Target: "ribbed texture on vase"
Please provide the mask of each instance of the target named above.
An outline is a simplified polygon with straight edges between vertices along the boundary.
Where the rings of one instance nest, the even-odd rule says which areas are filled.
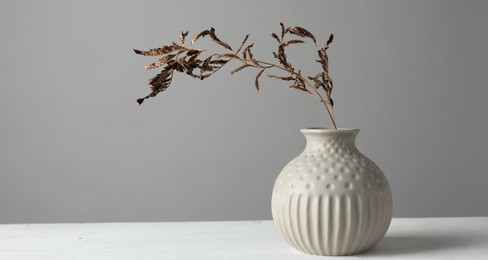
[[[359,130],[355,129],[329,130],[309,129],[302,131],[307,139],[307,144],[305,150],[285,166],[275,182],[272,198],[272,213],[275,224],[285,239],[294,247],[303,252],[316,255],[349,255],[361,253],[371,248],[383,238],[390,224],[392,213],[392,197],[390,187],[384,174],[376,164],[359,152],[354,143],[355,137]]]
[[[317,255],[351,255],[366,251],[371,248],[382,239],[389,226],[391,218],[391,194],[387,191],[371,193],[366,196],[349,194],[339,195],[314,195],[310,196],[306,194],[294,193],[287,197],[279,197],[273,204],[272,210],[274,222],[286,240],[295,248],[305,253]]]

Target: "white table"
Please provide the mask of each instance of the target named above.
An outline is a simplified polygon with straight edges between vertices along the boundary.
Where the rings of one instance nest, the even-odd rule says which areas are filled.
[[[188,222],[146,223],[103,223],[81,224],[34,224],[0,225],[0,260],[47,259],[51,260],[62,259],[101,259],[105,260],[112,259],[122,260],[127,259],[142,260],[146,259],[191,260],[234,260],[238,259],[289,260],[340,258],[345,259],[358,258],[375,259],[488,259],[488,217],[476,218],[428,218],[394,219],[386,236],[374,249],[365,254],[348,257],[321,257],[306,255],[293,249],[285,243],[271,221]]]

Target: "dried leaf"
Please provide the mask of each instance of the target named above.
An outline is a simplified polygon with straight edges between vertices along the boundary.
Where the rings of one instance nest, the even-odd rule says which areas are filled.
[[[291,40],[283,42],[279,45],[285,47],[292,44],[297,44],[304,43],[304,41],[300,40]]]
[[[247,49],[247,51],[249,58],[253,63],[257,64],[256,60],[255,60],[251,50],[251,48]]]
[[[316,40],[312,33],[311,33],[307,30],[301,27],[295,26],[289,26],[285,31],[285,33],[288,33],[302,37],[307,37],[311,39],[316,45]]]
[[[230,53],[225,53],[223,54],[218,54],[218,56],[223,57],[236,59],[240,59],[239,58],[236,54]]]
[[[191,49],[189,50],[188,50],[186,54],[189,56],[192,56],[196,54],[200,54],[202,52],[201,50]]]
[[[206,30],[202,31],[199,33],[192,39],[191,44],[193,45],[199,38],[204,37],[209,34],[210,34],[210,31],[209,30]]]
[[[148,84],[152,86],[153,88],[153,93],[155,89],[156,90],[162,91],[166,90],[169,85],[168,85],[171,81],[173,72],[170,68],[170,70],[164,70],[162,71],[154,77],[148,80]]]
[[[304,88],[301,86],[295,84],[289,87],[292,88],[300,90],[306,92],[310,92],[305,88]]]
[[[281,40],[282,42],[286,32],[285,29],[284,24],[282,23],[280,23],[281,29]]]
[[[288,63],[285,52],[285,47],[291,44],[296,44],[303,43],[303,41],[301,40],[288,40],[290,41],[286,41],[279,44],[277,58],[282,65],[286,68],[291,69],[293,69],[293,67]]]
[[[263,73],[266,69],[265,67],[264,69],[263,69],[260,71],[259,72],[256,76],[255,81],[255,87],[258,92],[260,88],[259,83],[259,79]]]
[[[212,26],[210,30],[205,30],[197,34],[192,40],[192,45],[200,38],[209,35],[213,41],[227,49],[231,50],[232,52],[232,49],[229,44],[226,43],[222,41],[217,37],[215,33],[215,30]]]
[[[306,84],[302,77],[296,77],[298,84],[299,82],[298,86],[299,85],[301,89],[306,89]]]
[[[277,35],[274,33],[273,33],[270,35],[278,41],[278,43],[281,43],[281,41],[278,36],[279,35]]]
[[[198,54],[194,54],[196,55],[188,56],[190,57],[187,62],[195,66],[195,67],[199,66],[199,65],[202,61],[198,59],[197,60]]]
[[[174,69],[179,72],[183,72],[188,70],[190,69],[185,61],[185,58],[183,57],[184,58],[180,58],[176,60],[175,68]]]
[[[212,60],[211,59],[210,64],[219,64],[223,65],[227,63],[229,60],[226,60],[218,59],[216,60]]]
[[[326,43],[326,47],[331,43],[332,43],[334,36],[333,34],[330,34],[328,41]]]
[[[286,68],[292,68],[290,64],[287,61],[286,56],[287,58],[285,51],[285,45],[281,44],[280,44],[278,48],[278,51],[277,58],[281,65],[282,65]]]
[[[249,50],[253,47],[254,43],[253,43],[249,45],[243,50],[242,55],[242,57],[245,59],[247,59],[247,54]]]
[[[147,70],[159,67],[163,65],[168,61],[174,58],[177,55],[171,54],[166,56],[165,56],[157,61],[157,62],[150,64],[145,66],[144,69]]]
[[[231,51],[233,51],[229,44],[226,43],[222,41],[217,37],[215,33],[215,29],[212,27],[210,31],[209,35],[213,41],[227,49]]]
[[[192,45],[200,38],[209,35],[213,41],[222,46],[232,51],[232,48],[226,43],[220,40],[215,34],[215,30],[212,26],[210,30],[205,30],[197,34],[192,40]]]
[[[327,72],[329,71],[328,60],[328,56],[325,48],[322,48],[322,49],[318,51],[319,56],[320,60],[320,62],[324,71]]]
[[[268,74],[267,77],[270,78],[274,78],[286,81],[295,81],[296,79],[294,77],[290,76],[287,77],[274,75],[270,74]]]
[[[238,72],[243,69],[248,67],[252,65],[249,64],[244,64],[236,68],[230,72],[231,75],[237,72]]]
[[[184,48],[174,43],[172,45],[164,46],[160,48],[151,49],[147,51],[143,51],[134,49],[134,52],[137,54],[145,56],[159,56],[163,55],[168,54],[177,50],[182,50],[180,49]]]
[[[137,99],[137,102],[140,106],[144,101],[144,100],[155,96],[159,93],[167,89],[171,83],[173,74],[173,70],[164,70],[160,72],[162,73],[157,74],[155,77],[148,80],[148,84],[152,86],[151,89],[152,90],[150,94],[143,98],[141,98]]]
[[[241,43],[238,49],[235,53],[237,55],[240,51],[248,39],[249,38],[249,34],[247,35],[246,35],[244,39]]]
[[[184,32],[182,31],[179,37],[180,45],[184,45],[185,39],[185,38],[188,34],[189,33],[188,31]]]

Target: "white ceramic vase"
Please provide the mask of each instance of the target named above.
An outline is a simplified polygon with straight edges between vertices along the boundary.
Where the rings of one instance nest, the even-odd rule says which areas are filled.
[[[275,183],[272,196],[272,213],[274,222],[284,238],[291,246],[302,252],[315,255],[354,255],[369,250],[383,238],[389,226],[392,215],[392,197],[390,188],[385,176],[376,164],[359,152],[355,145],[355,139],[360,129],[301,129],[307,141],[305,150],[298,156],[286,165],[278,177]]]

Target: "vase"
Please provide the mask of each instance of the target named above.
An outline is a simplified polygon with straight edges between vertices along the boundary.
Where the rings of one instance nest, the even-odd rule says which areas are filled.
[[[287,164],[276,179],[272,195],[272,217],[275,225],[285,240],[293,247],[302,252],[315,255],[353,255],[369,250],[383,238],[389,226],[392,215],[392,197],[390,187],[384,174],[375,163],[360,153],[355,144],[355,140],[360,129],[333,129],[311,128],[301,130],[306,139],[306,146],[303,152]]]

